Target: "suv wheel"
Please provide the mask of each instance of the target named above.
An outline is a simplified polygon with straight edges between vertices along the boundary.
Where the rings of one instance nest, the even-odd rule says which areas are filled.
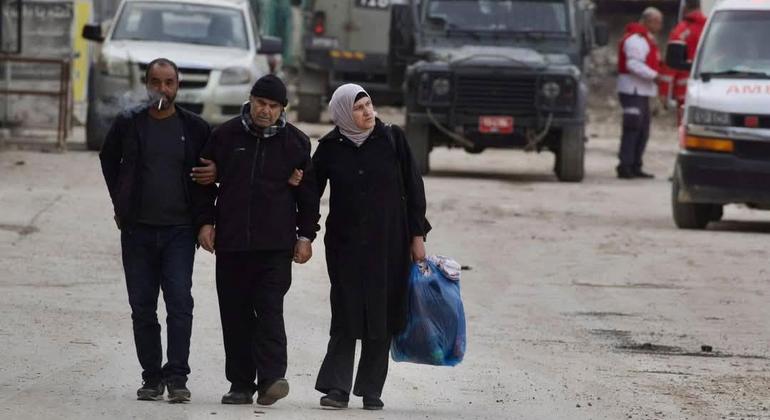
[[[321,95],[301,94],[298,97],[297,118],[299,121],[311,123],[317,123],[320,121],[321,111]]]
[[[407,117],[406,130],[406,138],[409,144],[412,153],[417,164],[419,170],[422,175],[428,174],[430,170],[429,159],[430,147],[429,130],[429,126],[426,124],[417,123]]]
[[[565,127],[562,131],[559,147],[555,154],[555,167],[554,169],[558,179],[563,182],[579,182],[583,180],[584,176],[584,157],[585,153],[584,130],[583,126],[577,126],[573,127]]]
[[[676,226],[681,229],[705,229],[709,222],[721,220],[723,213],[723,206],[719,204],[699,203],[687,203],[679,201],[679,193],[680,187],[678,177],[679,176],[675,175],[672,183],[672,208],[673,216]]]

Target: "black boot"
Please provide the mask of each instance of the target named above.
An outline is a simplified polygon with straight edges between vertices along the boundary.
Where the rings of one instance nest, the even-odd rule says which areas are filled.
[[[619,166],[616,168],[617,176],[620,179],[632,179],[635,177],[633,172],[630,168],[623,166]]]
[[[221,400],[221,404],[252,404],[254,391],[238,389],[233,387],[231,387],[230,391],[224,395]]]
[[[380,398],[375,397],[371,397],[363,396],[363,408],[366,410],[383,410],[384,404]]]
[[[640,167],[639,169],[635,169],[633,172],[633,176],[636,178],[652,179],[656,177],[652,174],[651,174],[644,172]]]

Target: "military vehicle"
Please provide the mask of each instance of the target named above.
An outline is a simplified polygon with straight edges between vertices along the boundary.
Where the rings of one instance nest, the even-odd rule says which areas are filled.
[[[319,122],[323,102],[336,88],[345,83],[358,83],[368,91],[379,105],[397,103],[402,100],[401,86],[389,80],[388,66],[390,10],[392,0],[305,0],[304,5],[303,45],[299,66],[299,76],[297,86],[298,103],[297,108],[298,120],[308,122]]]
[[[422,173],[429,173],[429,151],[437,146],[461,147],[471,153],[478,153],[487,148],[516,148],[531,151],[551,150],[555,155],[554,171],[560,181],[577,182],[583,180],[587,89],[584,80],[583,61],[593,48],[607,43],[608,34],[607,25],[594,21],[593,4],[582,0],[422,0],[392,6],[389,56],[391,77],[403,77],[407,137]]]

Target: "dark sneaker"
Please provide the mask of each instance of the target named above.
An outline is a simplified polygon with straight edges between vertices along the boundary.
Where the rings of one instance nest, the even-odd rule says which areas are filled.
[[[276,380],[263,391],[258,392],[257,404],[262,405],[272,405],[277,401],[287,396],[289,392],[289,384],[287,380],[283,378],[282,378]]]
[[[375,397],[371,397],[363,396],[363,409],[368,410],[383,410],[384,404],[380,398]]]
[[[339,390],[333,389],[326,395],[320,398],[320,406],[341,409],[348,407],[349,395]]]
[[[636,170],[633,172],[633,176],[636,178],[652,179],[656,177],[652,174],[647,173],[641,170]]]
[[[148,401],[159,401],[164,399],[164,393],[165,387],[162,381],[155,381],[153,382],[143,382],[142,387],[137,390],[137,400]]]
[[[181,384],[176,384],[171,383],[167,384],[168,398],[169,403],[178,403],[189,402],[191,397],[191,392],[185,385]]]
[[[618,166],[616,169],[617,177],[620,179],[632,179],[635,177],[633,172],[629,168],[625,167]]]
[[[222,396],[221,403],[224,404],[253,404],[253,392],[245,391],[232,390]]]

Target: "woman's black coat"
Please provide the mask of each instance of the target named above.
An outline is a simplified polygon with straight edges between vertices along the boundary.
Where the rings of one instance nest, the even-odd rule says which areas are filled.
[[[431,227],[425,218],[426,204],[423,183],[402,130],[396,126],[386,126],[378,119],[375,128],[367,140],[359,147],[340,134],[338,127],[321,139],[313,158],[321,196],[328,181],[330,188],[329,214],[326,220],[325,244],[327,265],[331,284],[331,335],[341,334],[357,338],[385,338],[400,331],[405,326],[407,278],[411,261],[410,244],[412,236],[426,236]]]

